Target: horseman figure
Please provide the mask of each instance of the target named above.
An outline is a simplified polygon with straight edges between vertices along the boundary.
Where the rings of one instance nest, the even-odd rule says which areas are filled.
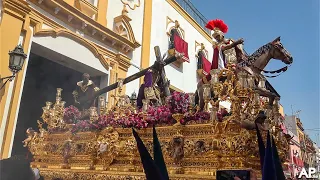
[[[242,38],[234,42],[232,39],[225,39],[224,35],[228,30],[228,26],[221,20],[218,19],[209,21],[206,27],[212,31],[214,53],[213,51],[213,57],[211,65],[211,70],[219,69],[217,70],[225,69],[227,64],[232,65],[238,71],[243,71],[247,73],[256,78],[257,78],[257,82],[255,82],[255,91],[262,96],[270,98],[269,104],[272,105],[275,94],[270,92],[264,88],[260,88],[258,85],[258,81],[265,78],[261,73],[262,71],[266,73],[280,73],[286,71],[288,65],[290,65],[293,61],[292,57],[288,51],[284,48],[280,41],[280,37],[277,38],[261,47],[251,55],[247,56],[244,52],[242,48],[243,40]],[[196,96],[196,101],[199,105],[201,110],[204,108],[203,91],[202,85],[210,83],[211,77],[210,73],[204,77],[198,82]],[[267,65],[271,59],[282,60],[287,66],[275,71],[265,71],[264,69]],[[224,79],[220,79],[220,81],[224,81]]]
[[[212,20],[207,23],[206,28],[210,29],[212,33],[213,43],[213,57],[210,70],[218,69],[220,70],[226,68],[227,64],[232,64],[236,65],[237,63],[247,59],[247,58],[244,54],[241,45],[242,45],[244,41],[242,38],[236,41],[235,41],[231,39],[227,39],[223,36],[228,30],[228,26],[222,20],[218,19],[214,20]],[[206,84],[210,83],[211,77],[210,72],[208,75],[203,77],[201,81],[199,82],[196,95],[196,99],[199,98],[199,105],[202,110],[204,105],[203,101],[202,92],[202,87],[201,89],[202,84]]]

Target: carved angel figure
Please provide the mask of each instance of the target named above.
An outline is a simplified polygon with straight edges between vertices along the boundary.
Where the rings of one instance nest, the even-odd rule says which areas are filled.
[[[32,128],[28,128],[26,131],[27,138],[23,141],[21,142],[24,143],[23,147],[27,147],[30,141],[32,140],[36,133],[35,132]]]
[[[182,137],[174,137],[172,141],[172,144],[170,149],[171,153],[170,153],[172,158],[173,158],[175,164],[177,164],[183,159],[184,155],[184,138]]]
[[[72,140],[69,139],[68,141],[67,139],[62,147],[62,154],[64,162],[64,163],[68,163],[69,161],[70,156],[71,158],[71,147],[72,149],[71,144]]]
[[[107,151],[108,147],[108,143],[101,143],[99,146],[97,155],[98,154],[99,155]]]

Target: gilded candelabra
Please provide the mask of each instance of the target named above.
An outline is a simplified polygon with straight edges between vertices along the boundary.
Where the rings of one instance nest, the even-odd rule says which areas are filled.
[[[203,87],[203,96],[205,105],[204,107],[204,111],[208,112],[210,111],[209,108],[209,102],[211,98],[211,93],[210,84],[204,84]]]
[[[189,101],[189,113],[193,113],[193,112],[195,105],[195,94],[193,93],[188,93]]]
[[[44,122],[48,125],[48,130],[54,129],[57,128],[64,129],[66,126],[66,124],[63,119],[64,115],[65,102],[63,100],[62,102],[61,94],[62,90],[61,88],[57,88],[56,98],[56,102],[55,102],[52,107],[52,103],[48,101],[47,103],[46,101],[46,106],[42,108],[43,110],[42,118]]]

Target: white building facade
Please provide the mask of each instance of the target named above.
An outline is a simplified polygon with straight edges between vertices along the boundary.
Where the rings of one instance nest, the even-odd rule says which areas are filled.
[[[176,20],[180,24],[178,30],[183,40],[188,43],[189,62],[185,62],[180,64],[172,64],[165,67],[167,77],[170,81],[171,87],[174,90],[189,92],[195,92],[197,81],[197,54],[202,45],[199,44],[203,43],[205,47],[205,50],[208,60],[211,61],[212,55],[212,41],[209,34],[210,32],[204,28],[206,21],[204,17],[195,10],[188,0],[152,0],[151,8],[152,8],[150,17],[143,16],[144,19],[150,19],[150,29],[143,29],[140,22],[137,20],[132,25],[134,31],[138,33],[142,32],[143,39],[141,52],[134,52],[133,60],[133,64],[145,68],[152,65],[156,59],[154,51],[154,46],[159,46],[162,54],[166,53],[168,51],[170,30],[175,27]],[[128,14],[132,19],[142,19],[143,9],[139,7],[134,10],[130,9]],[[135,81],[127,85],[126,92],[129,96],[133,92],[138,90],[139,82]],[[115,4],[113,7],[113,11],[120,11],[122,7],[120,1],[111,1]],[[130,75],[139,71],[139,69],[130,66],[128,73]],[[188,7],[189,13],[186,10]]]
[[[6,158],[18,153],[21,142],[25,137],[25,129],[29,127],[37,128],[36,121],[41,114],[41,109],[47,101],[54,101],[54,96],[57,88],[63,88],[62,96],[65,101],[72,102],[72,90],[80,80],[83,73],[89,73],[95,84],[101,88],[117,82],[152,65],[155,61],[154,46],[159,46],[163,55],[167,52],[169,44],[169,34],[171,29],[175,27],[177,21],[180,25],[178,29],[180,36],[188,45],[189,62],[165,66],[166,75],[170,82],[172,90],[195,92],[197,81],[197,59],[196,55],[203,44],[206,57],[211,62],[212,50],[210,32],[204,29],[206,21],[204,17],[194,9],[188,0],[49,0],[3,0],[0,7],[0,16],[1,52],[13,50],[16,45],[21,44],[28,57],[23,67],[14,80],[4,85],[0,92],[0,158]],[[110,107],[114,103],[112,96],[119,94],[130,94],[138,91],[143,78],[127,84],[122,92],[114,90],[104,95]],[[12,75],[8,67],[9,54],[1,53],[0,63],[0,78]]]

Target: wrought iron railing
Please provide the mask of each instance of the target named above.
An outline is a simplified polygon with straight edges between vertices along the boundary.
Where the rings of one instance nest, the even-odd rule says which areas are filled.
[[[191,2],[190,0],[175,0],[194,20],[210,35],[211,33],[209,29],[205,28],[206,25],[208,21],[195,7]],[[250,55],[243,49],[244,53],[248,56]]]
[[[174,0],[193,18],[210,36],[210,30],[206,29],[205,26],[208,21],[195,7],[190,1],[191,0]]]

